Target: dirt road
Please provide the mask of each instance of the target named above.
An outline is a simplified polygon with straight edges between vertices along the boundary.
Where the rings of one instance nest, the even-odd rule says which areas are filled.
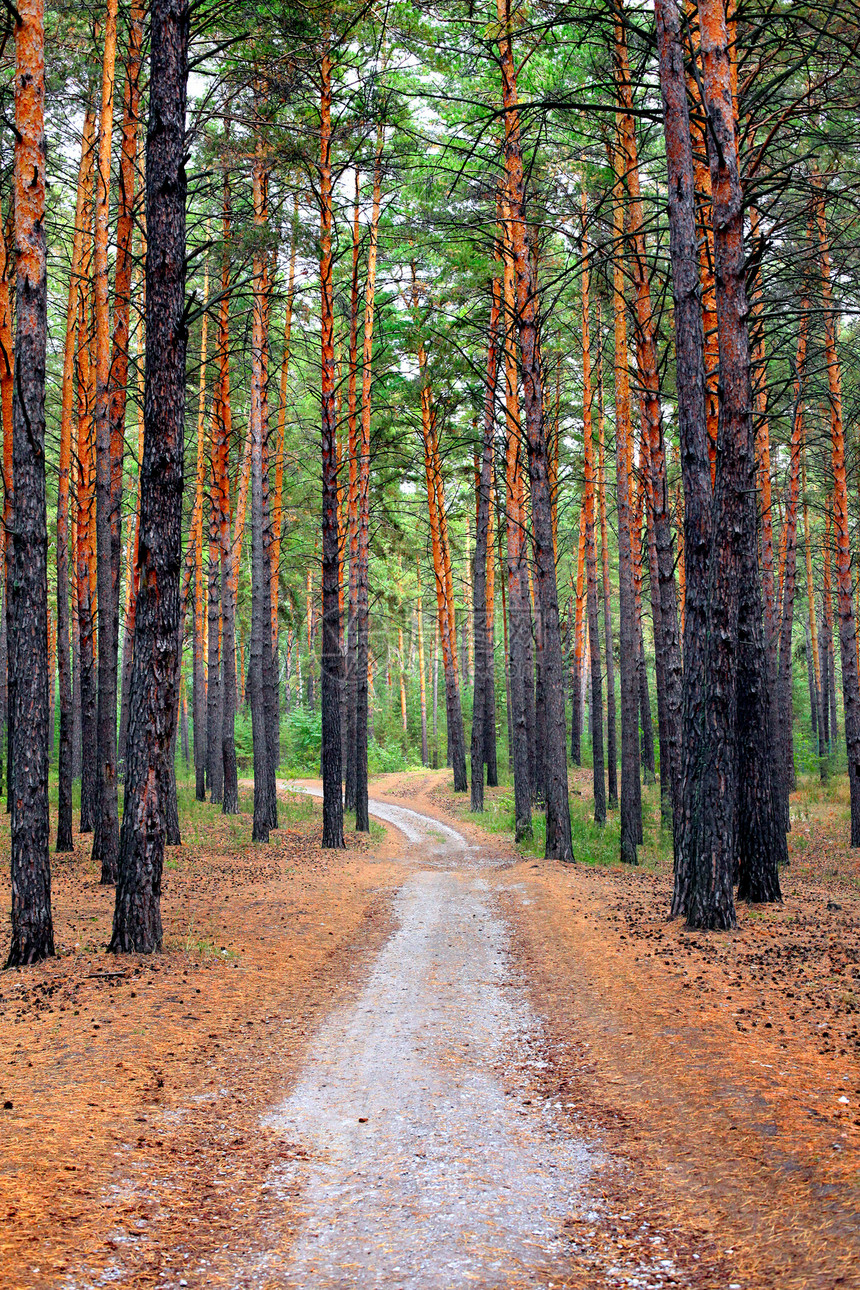
[[[312,1160],[275,1173],[270,1185],[299,1183],[302,1222],[288,1255],[273,1251],[266,1265],[269,1276],[291,1287],[445,1288],[455,1285],[505,1286],[562,1283],[568,1263],[563,1225],[574,1199],[580,1203],[593,1162],[583,1143],[561,1129],[553,1105],[537,1101],[524,1077],[540,1059],[534,1046],[538,1025],[510,968],[509,935],[493,895],[493,876],[500,864],[453,829],[408,808],[376,801],[370,810],[403,833],[402,862],[408,874],[394,904],[395,931],[378,956],[360,996],[328,1019],[313,1039],[303,1076],[289,1098],[267,1121],[287,1141],[303,1143]]]
[[[0,1287],[4,1290],[293,1290],[303,1288],[651,1290],[841,1290],[858,1285],[858,1089],[851,990],[860,924],[852,857],[840,886],[793,866],[785,907],[746,912],[733,936],[692,937],[663,917],[669,872],[550,863],[517,855],[508,842],[478,829],[440,771],[385,777],[374,786],[373,814],[387,825],[386,839],[349,836],[347,851],[320,851],[318,806],[286,793],[280,829],[266,848],[250,844],[250,797],[237,818],[186,802],[184,846],[172,852],[164,879],[165,953],[148,958],[104,959],[112,903],[91,865],[87,838],[54,872],[58,959],[0,981],[0,1105]]]

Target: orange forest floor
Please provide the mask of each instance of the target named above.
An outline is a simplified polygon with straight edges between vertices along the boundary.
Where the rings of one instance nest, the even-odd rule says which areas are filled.
[[[250,844],[250,796],[239,817],[227,818],[183,795],[183,845],[170,851],[164,886],[165,952],[150,958],[107,957],[113,892],[98,885],[87,837],[77,837],[75,855],[55,858],[53,883],[57,960],[0,976],[0,1287],[267,1285],[259,1264],[260,1238],[288,1249],[297,1208],[265,1185],[271,1167],[306,1151],[261,1126],[261,1118],[287,1096],[317,1025],[332,1009],[355,996],[392,926],[391,902],[403,879],[397,830],[375,825],[370,839],[348,834],[346,853],[320,850],[320,804],[291,795],[282,806],[282,828],[265,848]],[[370,792],[448,822],[510,863],[493,880],[511,934],[515,967],[540,1021],[544,1063],[535,1095],[551,1101],[601,1159],[589,1206],[571,1213],[569,1288],[637,1284],[615,1275],[625,1260],[665,1260],[664,1285],[754,1289],[860,1286],[860,956],[860,855],[848,850],[843,788],[796,795],[782,907],[740,908],[737,933],[705,936],[665,920],[672,875],[666,860],[645,853],[638,869],[581,862],[567,869],[515,851],[508,839],[479,829],[444,771],[383,776]],[[247,1252],[248,1279],[236,1279],[236,1254]],[[8,872],[4,865],[0,898],[9,909]],[[587,800],[588,772],[571,782]]]

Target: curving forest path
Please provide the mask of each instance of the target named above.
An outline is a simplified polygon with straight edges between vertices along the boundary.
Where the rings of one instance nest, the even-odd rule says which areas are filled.
[[[399,830],[403,840],[398,850],[406,877],[393,903],[394,931],[378,955],[358,997],[329,1017],[314,1036],[301,1078],[287,1100],[266,1121],[288,1141],[301,1141],[314,1160],[279,1170],[272,1183],[300,1183],[300,1227],[287,1257],[275,1251],[267,1262],[268,1275],[288,1287],[416,1287],[540,1285],[564,1276],[567,1244],[562,1226],[590,1171],[591,1159],[583,1143],[568,1133],[553,1109],[517,1088],[515,1072],[541,1060],[533,1052],[538,1023],[510,966],[510,934],[495,899],[494,879],[502,862],[443,822],[401,805],[372,799],[370,813]]]

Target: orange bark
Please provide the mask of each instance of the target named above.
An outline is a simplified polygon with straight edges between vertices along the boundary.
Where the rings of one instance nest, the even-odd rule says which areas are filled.
[[[237,496],[235,524],[233,531],[232,560],[232,591],[234,602],[238,586],[239,569],[247,509],[247,503],[250,475],[251,451],[251,427],[249,422],[244,445]]]
[[[575,589],[574,666],[575,680],[580,688],[580,697],[582,692],[583,678],[585,586],[585,561],[586,527],[585,511],[583,506],[580,512],[578,545],[577,570]],[[582,718],[582,706],[580,700],[578,709],[581,722]]]
[[[204,260],[203,310],[201,328],[200,368],[198,390],[197,433],[197,448],[192,527],[194,579],[195,666],[198,677],[203,676],[205,623],[203,580],[203,511],[205,476],[207,463],[206,442],[206,379],[209,317],[208,312],[209,274],[208,252]],[[210,233],[207,220],[206,231],[206,241]],[[200,731],[195,731],[195,738],[199,740],[201,735]]]
[[[8,251],[7,243],[0,223],[0,408],[2,412],[3,444],[4,503],[2,536],[4,559],[2,565],[4,572],[4,605],[5,601],[5,575],[8,571],[6,545],[6,537],[12,521],[13,481],[12,436],[13,392],[13,368],[14,364],[12,330],[12,316],[10,294],[10,281],[14,273],[14,266]],[[79,175],[79,194],[81,179]]]
[[[691,72],[688,77],[689,97],[697,110],[691,116],[695,184],[697,197],[700,244],[700,276],[702,292],[706,410],[706,425],[708,440],[712,487],[715,477],[719,407],[718,393],[719,345],[717,326],[713,233],[711,222],[711,180],[707,147],[707,127],[698,84]],[[694,48],[698,46],[698,22],[696,14],[695,0],[687,0],[685,8]]]
[[[812,562],[812,542],[810,528],[807,486],[806,437],[804,431],[802,450],[802,494],[804,541],[807,584],[807,599],[814,672],[819,700],[822,693],[822,683],[814,589]]]
[[[766,647],[770,652],[774,649],[778,633],[777,623],[779,602],[775,601],[773,518],[766,362],[762,313],[762,293],[760,281],[757,275],[752,297],[750,334],[752,371],[756,419],[756,450],[761,517],[761,555]],[[750,212],[751,236],[755,240],[759,225],[758,211],[753,207]]]
[[[851,846],[860,846],[860,813],[858,799],[860,787],[860,692],[858,678],[856,623],[852,592],[852,578],[841,380],[837,343],[837,320],[833,305],[830,256],[823,191],[817,171],[814,176],[816,191],[816,213],[821,259],[821,290],[825,329],[825,351],[828,381],[832,460],[834,480],[833,507],[837,601],[840,639],[845,730],[852,804],[851,815]]]
[[[86,286],[82,278],[82,265],[85,241],[84,219],[91,179],[95,122],[94,110],[90,106],[85,115],[78,178],[74,235],[67,307],[62,389],[58,479],[57,546],[69,550],[69,485],[75,388],[75,352],[77,336],[77,321]],[[4,307],[8,310],[8,282],[4,271],[0,280],[0,380],[5,367],[5,348],[4,329],[10,326],[8,318],[4,319]],[[11,441],[11,383],[9,417],[7,422],[5,392],[3,398],[3,414],[4,432],[8,423]],[[0,254],[6,245],[0,236]]]

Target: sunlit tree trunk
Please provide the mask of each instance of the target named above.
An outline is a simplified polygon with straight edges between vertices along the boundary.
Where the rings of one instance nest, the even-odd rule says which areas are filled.
[[[514,781],[515,835],[518,842],[532,837],[531,784],[527,696],[531,685],[531,669],[528,665],[528,646],[531,632],[525,538],[525,518],[519,397],[519,372],[516,349],[516,285],[508,203],[500,202],[503,252],[503,300],[505,389],[506,547],[508,590],[508,613],[505,618],[507,632],[509,751]]]
[[[74,398],[74,370],[78,297],[82,289],[81,276],[84,237],[83,220],[94,136],[94,111],[90,108],[85,114],[78,178],[71,266],[68,295],[63,372],[57,498],[57,646],[59,681],[60,725],[58,767],[58,801],[57,852],[73,851],[72,816],[72,790],[73,694],[70,647],[69,595],[70,591],[70,479]],[[0,318],[8,309],[8,283],[4,272],[0,289]],[[0,373],[5,364],[0,356]],[[0,321],[0,341],[4,327]],[[1,345],[0,354],[8,352]]]
[[[133,249],[135,223],[145,226],[145,216],[136,190],[140,123],[140,83],[144,14],[142,4],[135,2],[130,9],[128,43],[126,55],[121,154],[119,177],[120,195],[117,225],[117,248],[113,332],[109,389],[111,485],[111,566],[114,603],[114,642],[118,651],[120,632],[119,606],[120,602],[122,533],[121,524],[126,417],[128,394],[130,344],[132,335],[131,306],[135,260]],[[126,673],[130,674],[131,641],[127,670],[124,639],[120,688],[120,712],[127,711]],[[137,411],[141,453],[142,432],[143,376],[138,364],[137,380],[141,402]],[[140,341],[141,330],[140,311],[145,305],[142,292],[134,330],[136,342]],[[125,730],[117,743],[117,759],[125,757]],[[118,656],[114,672],[114,687],[117,691]],[[134,580],[129,571],[129,586]],[[136,552],[136,531],[133,538]]]
[[[270,630],[264,544],[263,441],[263,360],[265,321],[265,250],[257,241],[253,257],[252,355],[250,426],[251,430],[251,521],[252,611],[249,680],[252,723],[254,781],[253,840],[268,841],[271,821],[268,797],[268,770],[269,750],[265,703],[264,649]],[[258,235],[264,220],[264,172],[261,156],[258,149],[253,166],[253,197],[254,217]]]
[[[107,0],[95,191],[95,222],[93,266],[95,353],[95,391],[94,424],[96,464],[95,496],[98,597],[98,621],[97,792],[94,819],[93,861],[100,867],[102,884],[116,883],[119,834],[116,734],[119,584],[114,585],[112,531],[114,526],[119,540],[120,510],[114,507],[112,483],[110,393],[111,344],[110,339],[108,244],[118,0]],[[121,273],[126,267],[120,246],[117,266]],[[130,247],[126,245],[128,268],[130,277]],[[131,224],[129,219],[125,238],[130,238]]]
[[[778,660],[779,625],[778,604],[776,600],[769,418],[768,413],[767,368],[765,345],[761,278],[757,272],[753,286],[750,335],[752,371],[754,396],[757,473],[760,502],[760,539],[762,588],[764,604],[764,635],[767,664],[769,701],[775,782],[781,772],[779,767]],[[759,238],[759,214],[753,206],[750,210],[750,231],[753,242]]]
[[[15,49],[15,154],[14,179],[16,259],[16,374],[13,419],[13,473],[15,492],[11,551],[9,661],[11,688],[10,726],[12,731],[11,896],[11,945],[6,967],[31,963],[53,955],[48,793],[47,532],[45,464],[45,374],[47,331],[47,289],[45,228],[44,15],[42,0],[22,0],[17,13]]]
[[[711,491],[714,483],[719,417],[719,349],[714,270],[714,243],[711,219],[711,176],[708,160],[708,139],[706,118],[700,92],[701,78],[695,74],[688,50],[686,83],[693,114],[688,113],[688,130],[691,140],[695,195],[697,208],[696,231],[698,250],[703,342],[705,417]],[[695,0],[685,0],[685,24],[695,57],[697,53],[699,29]],[[678,42],[680,46],[680,21]]]
[[[214,438],[212,455],[213,473],[213,507],[217,521],[220,573],[222,640],[221,645],[221,697],[220,750],[222,770],[222,814],[236,814],[239,809],[238,783],[234,728],[237,703],[235,624],[234,544],[231,529],[229,458],[232,435],[232,415],[229,358],[230,337],[229,320],[231,280],[230,246],[231,236],[231,212],[229,179],[225,171],[223,195],[222,235],[224,244],[219,311],[218,347],[218,391],[213,422]]]
[[[204,494],[207,461],[206,446],[206,385],[208,334],[209,259],[207,253],[204,260],[204,273],[197,420],[197,450],[192,532],[194,556],[193,679],[193,715],[196,800],[203,801],[206,796],[206,773],[208,761],[208,744],[206,726],[208,700],[204,659],[204,646],[206,635],[204,623],[203,560],[203,528]]]
[[[860,846],[860,694],[858,678],[856,624],[852,596],[852,578],[841,382],[841,375],[837,345],[837,313],[833,305],[830,257],[823,190],[819,179],[816,185],[816,216],[819,239],[825,334],[825,354],[827,369],[833,476],[833,526],[835,542],[835,564],[845,732],[849,778],[851,813],[850,843],[852,847]]]
[[[207,716],[206,721],[207,743],[207,784],[212,804],[221,804],[223,799],[223,762],[221,746],[221,735],[223,708],[220,678],[221,660],[221,592],[220,537],[216,497],[217,486],[214,475],[214,464],[207,454],[210,479],[208,529],[207,578]],[[214,400],[211,415],[210,450],[214,450],[217,423],[220,418],[219,393]]]
[[[98,802],[98,759],[97,754],[95,608],[96,586],[95,444],[93,431],[94,375],[92,344],[93,189],[95,178],[95,163],[89,173],[90,185],[85,202],[83,224],[85,230],[82,266],[82,290],[78,300],[77,345],[77,552],[76,587],[80,650],[81,729],[81,784],[80,833],[93,832]]]
[[[336,452],[337,420],[335,402],[336,380],[334,341],[332,236],[331,107],[330,60],[326,49],[322,65],[320,194],[321,369],[322,495],[322,630],[321,675],[323,820],[323,848],[344,847],[340,717],[342,681],[342,660],[339,638],[339,618],[338,576],[340,555],[338,537],[338,490]]]

